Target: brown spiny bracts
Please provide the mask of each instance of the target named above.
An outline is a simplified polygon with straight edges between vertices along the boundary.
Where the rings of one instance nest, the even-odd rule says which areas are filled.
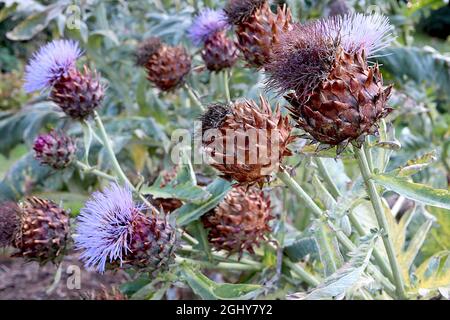
[[[33,197],[32,197],[25,200],[21,207],[20,220],[19,228],[15,236],[14,245],[18,250],[16,256],[20,256],[31,261],[36,261],[43,264],[49,261],[56,262],[63,256],[68,241],[69,233],[69,214],[52,201]]]
[[[73,139],[62,132],[58,132],[53,130],[47,134],[41,134],[34,140],[33,149],[35,153],[35,158],[41,163],[52,167],[55,169],[63,169],[69,166],[75,159],[76,145]]]
[[[225,31],[221,31],[216,33],[210,37],[205,41],[203,49],[201,53],[203,59],[208,70],[218,72],[231,67],[236,63],[238,56],[238,51],[233,41],[227,37]]]
[[[54,84],[50,95],[50,99],[61,108],[64,113],[73,119],[79,120],[83,120],[92,115],[93,111],[99,107],[103,101],[105,90],[105,86],[101,83],[96,71],[93,72],[89,70],[87,66],[84,66],[84,73],[74,68],[70,69],[67,73],[63,74]]]
[[[303,25],[296,24],[290,32],[286,33],[274,50],[273,60],[266,67],[268,78],[268,87],[284,95],[291,105],[288,109],[299,127],[306,131],[313,142],[320,142],[324,148],[336,146],[338,155],[350,141],[359,147],[367,135],[377,133],[377,122],[392,110],[386,106],[392,87],[384,87],[382,77],[377,64],[369,66],[367,61],[366,52],[373,54],[388,44],[392,40],[389,38],[390,26],[385,17],[379,16],[350,15],[343,18],[331,18]],[[355,33],[354,28],[366,30],[367,37],[363,39]]]
[[[19,226],[19,218],[21,209],[15,202],[7,201],[0,203],[0,247],[3,247],[12,245],[14,238]]]
[[[225,10],[228,16],[229,21],[235,25],[235,31],[237,38],[237,45],[246,61],[250,67],[261,68],[271,60],[273,46],[278,43],[282,34],[290,29],[292,21],[291,11],[285,6],[278,7],[276,13],[272,12],[267,1],[243,1],[231,0]]]
[[[137,63],[144,66],[147,72],[147,79],[162,91],[170,91],[180,86],[184,81],[186,75],[190,72],[191,66],[191,58],[185,49],[181,46],[172,47],[164,43],[159,42],[157,38],[150,38],[137,50]]]
[[[279,105],[273,113],[267,100],[261,97],[259,105],[251,100],[238,101],[228,106],[219,104],[211,105],[202,117],[202,142],[209,159],[209,163],[220,172],[222,177],[229,180],[234,180],[241,185],[262,184],[270,179],[271,175],[278,170],[284,157],[292,155],[287,146],[294,140],[288,118],[281,115]]]
[[[216,250],[224,250],[232,254],[236,253],[240,256],[245,252],[254,253],[254,247],[258,247],[271,230],[269,223],[273,218],[271,211],[270,199],[260,190],[254,187],[249,189],[241,187],[236,187],[231,190],[220,204],[212,211],[201,218],[204,225],[208,230],[208,236],[209,242],[213,245]]]
[[[137,66],[139,66],[144,67],[149,60],[152,55],[156,53],[161,48],[162,44],[162,42],[160,38],[156,37],[151,37],[142,41],[138,46],[135,53],[135,61]]]
[[[131,266],[155,274],[166,271],[174,261],[175,255],[175,251],[178,246],[177,234],[175,228],[168,222],[168,216],[162,217],[153,213],[150,217],[142,215],[137,215],[133,225],[132,238],[129,245],[129,252],[123,258],[123,264]]]

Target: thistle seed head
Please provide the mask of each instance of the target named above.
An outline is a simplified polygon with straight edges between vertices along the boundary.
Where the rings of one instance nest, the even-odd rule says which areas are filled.
[[[229,0],[224,10],[227,16],[229,23],[234,25],[242,23],[252,15],[254,14],[257,9],[261,8],[265,4],[269,2],[266,0]]]

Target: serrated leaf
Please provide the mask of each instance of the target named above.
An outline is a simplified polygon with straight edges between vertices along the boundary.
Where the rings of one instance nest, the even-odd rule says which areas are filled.
[[[413,263],[415,258],[419,252],[433,223],[434,222],[429,220],[422,224],[422,225],[415,233],[413,237],[409,243],[407,250],[401,254],[399,258],[399,262],[404,270],[404,276],[409,276],[409,270]]]
[[[205,202],[211,195],[208,191],[198,186],[194,186],[189,182],[185,182],[185,183],[173,185],[169,184],[163,187],[162,188],[156,185],[146,188],[142,189],[142,192],[152,194],[153,197],[157,198],[161,198],[165,199],[174,198],[191,203],[197,204],[201,204]]]
[[[217,206],[220,201],[222,201],[225,196],[231,188],[231,183],[223,179],[219,178],[213,181],[206,189],[211,195],[206,201],[198,204],[186,204],[172,213],[177,216],[177,221],[178,225],[182,226],[188,224],[193,221],[201,217],[205,213]]]
[[[424,203],[431,206],[442,207],[440,208],[450,209],[450,192],[446,190],[442,189],[435,189],[431,187],[421,184],[410,182],[404,178],[400,178],[385,174],[381,175],[373,175],[373,178],[376,183],[388,189],[398,193],[402,195],[407,198]]]
[[[413,160],[408,160],[407,165],[399,169],[397,174],[399,177],[403,177],[410,176],[419,172],[426,168],[435,161],[436,161],[437,157],[436,155],[436,151],[432,151],[432,152],[427,153],[422,156],[418,158]]]
[[[307,293],[301,292],[288,296],[288,299],[295,300],[316,300],[340,298],[344,296],[346,292],[352,289],[358,282],[362,276],[370,260],[374,246],[375,241],[379,235],[375,235],[368,241],[364,243],[351,253],[352,257],[351,260],[329,277],[325,279],[323,283],[318,286],[314,289]]]
[[[220,284],[213,281],[200,272],[194,269],[185,263],[183,266],[182,273],[185,280],[195,293],[205,300],[233,300],[237,299],[241,300],[254,298],[260,292],[262,288],[260,285],[248,284]]]
[[[435,255],[428,259],[420,265],[414,273],[417,279],[417,289],[436,289],[440,287],[445,287],[449,286],[450,282],[450,251],[444,251]]]
[[[374,144],[374,147],[382,148],[384,149],[397,151],[401,149],[401,145],[400,142],[396,141],[381,141],[383,142],[378,142]]]
[[[114,45],[119,46],[120,44],[120,42],[116,34],[111,30],[95,30],[90,33],[89,38],[93,37],[100,36],[110,39],[114,44]]]
[[[61,2],[51,5],[47,6],[44,10],[34,13],[30,15],[24,20],[14,27],[14,29],[6,34],[8,39],[15,41],[23,41],[32,39],[34,36],[46,28],[51,21],[59,16],[63,11],[67,3],[60,1]]]

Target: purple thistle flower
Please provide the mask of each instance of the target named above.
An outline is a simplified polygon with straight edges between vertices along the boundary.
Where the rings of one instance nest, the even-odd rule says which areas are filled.
[[[122,266],[123,256],[130,252],[129,246],[133,236],[133,222],[143,217],[142,206],[136,204],[133,200],[131,189],[122,187],[115,183],[102,191],[93,193],[91,198],[87,201],[78,218],[77,235],[75,239],[75,245],[78,250],[84,250],[81,255],[81,260],[83,260],[87,268],[95,266],[98,271],[104,273],[107,261],[111,262],[119,260]]]
[[[39,49],[33,56],[26,67],[25,76],[24,90],[29,93],[49,88],[62,76],[67,73],[70,69],[74,68],[76,60],[83,54],[79,47],[78,42],[71,40],[54,40]]]
[[[392,33],[393,27],[386,16],[376,13],[370,15],[366,15],[359,13],[354,14],[349,14],[343,17],[334,17],[325,21],[325,25],[329,28],[329,33],[340,37],[341,46],[349,53],[360,53],[364,50],[366,56],[371,57],[376,53],[385,48],[395,39]]]
[[[213,35],[217,32],[228,28],[228,25],[225,13],[223,10],[213,10],[208,8],[201,11],[200,13],[195,19],[188,32],[188,36],[195,45],[199,45],[206,41],[209,37]]]

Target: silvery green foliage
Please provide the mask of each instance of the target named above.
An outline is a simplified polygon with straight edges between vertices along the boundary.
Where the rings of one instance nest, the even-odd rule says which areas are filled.
[[[45,36],[42,31],[77,40],[86,53],[80,62],[94,65],[108,84],[107,97],[100,111],[118,159],[127,174],[144,194],[162,198],[177,198],[184,204],[173,214],[177,224],[196,239],[197,245],[182,244],[195,253],[188,257],[202,261],[203,265],[188,262],[178,263],[172,272],[155,278],[131,273],[132,280],[121,288],[127,295],[142,299],[162,299],[176,287],[190,287],[197,296],[206,299],[286,298],[286,294],[295,299],[389,298],[380,281],[370,270],[369,258],[377,252],[385,259],[382,242],[376,235],[365,239],[360,235],[380,231],[351,150],[345,150],[337,160],[335,150],[320,150],[303,140],[298,140],[293,148],[296,154],[284,163],[291,174],[324,212],[320,219],[314,219],[306,205],[276,181],[265,188],[271,196],[276,218],[270,240],[252,256],[245,254],[239,262],[236,257],[212,251],[207,240],[207,232],[198,220],[221,201],[231,187],[230,183],[215,177],[214,172],[203,166],[194,166],[188,158],[178,170],[176,179],[162,188],[158,182],[159,169],[170,167],[171,133],[177,129],[192,129],[192,123],[201,113],[183,88],[171,95],[164,95],[149,86],[145,73],[134,65],[132,54],[139,41],[149,36],[158,36],[168,43],[185,45],[194,57],[193,66],[201,66],[201,59],[185,34],[198,10],[207,7],[220,9],[225,1],[106,1],[92,0],[84,2],[78,13],[67,9],[70,1],[59,0],[47,5],[32,0],[22,1],[4,0],[0,17],[10,17],[16,23],[6,36],[11,40],[35,40]],[[395,249],[410,297],[425,299],[447,297],[450,280],[450,260],[448,252],[448,208],[447,175],[449,171],[448,108],[449,67],[447,55],[427,48],[398,46],[384,50],[389,54],[378,59],[387,78],[395,81],[396,92],[390,102],[395,109],[386,127],[381,127],[380,136],[368,141],[374,169],[374,179],[378,184]],[[56,173],[38,164],[29,153],[16,154],[21,145],[30,146],[37,135],[49,128],[63,129],[78,141],[78,158],[103,171],[113,172],[107,151],[98,138],[98,130],[76,123],[68,123],[54,105],[37,96],[16,112],[9,111],[0,113],[0,136],[5,138],[0,145],[0,155],[14,155],[7,167],[1,167],[0,200],[21,199],[25,194],[45,193],[72,209],[73,215],[77,215],[87,197],[86,190],[92,190],[104,181],[72,167]],[[265,75],[246,68],[241,62],[232,72],[230,86],[232,97],[256,98],[262,93],[270,97],[273,104],[278,101],[285,105],[283,98],[263,89]],[[222,75],[193,71],[187,80],[204,104],[225,100]],[[364,12],[374,4],[395,23],[412,23],[422,8],[393,8],[385,1],[349,1],[356,11]],[[326,15],[326,1],[288,1],[296,19],[304,21]],[[290,269],[288,261],[308,271],[319,283],[307,283]],[[354,247],[352,257],[336,239],[340,231],[349,237]],[[338,191],[336,195],[316,163],[317,156],[321,158]],[[67,22],[80,13],[79,28],[69,28]],[[247,271],[230,269],[241,262]],[[399,34],[400,41],[409,35]],[[198,175],[199,170],[207,179]],[[354,219],[360,224],[355,228]]]

